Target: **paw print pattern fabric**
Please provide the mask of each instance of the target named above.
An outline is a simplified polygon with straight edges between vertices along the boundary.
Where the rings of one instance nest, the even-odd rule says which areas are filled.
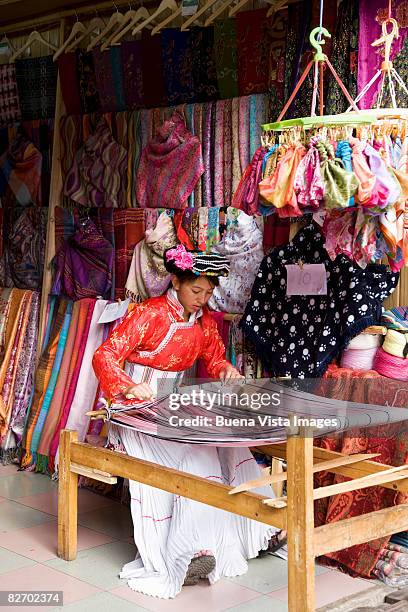
[[[367,327],[381,322],[382,303],[394,290],[398,282],[398,274],[390,271],[385,265],[370,264],[364,270],[341,254],[332,262],[324,246],[324,238],[315,224],[311,223],[299,232],[287,246],[275,248],[263,259],[253,286],[251,296],[240,324],[246,336],[253,342],[265,368],[274,376],[290,376],[294,378],[314,378],[322,376],[330,364],[355,336]],[[296,264],[300,261],[307,264],[324,264],[327,277],[327,295],[314,295],[286,296],[287,274],[285,265]]]

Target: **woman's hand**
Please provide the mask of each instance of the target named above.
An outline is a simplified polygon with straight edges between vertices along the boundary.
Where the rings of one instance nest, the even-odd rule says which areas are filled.
[[[221,370],[219,375],[221,380],[236,379],[243,379],[244,377],[239,373],[237,369],[230,364],[229,363],[226,367]]]
[[[125,397],[128,399],[149,400],[155,397],[154,393],[150,386],[146,383],[141,383],[130,386],[124,392]]]

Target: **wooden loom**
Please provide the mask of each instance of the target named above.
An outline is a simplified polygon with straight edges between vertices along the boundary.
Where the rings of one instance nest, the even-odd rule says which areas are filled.
[[[309,430],[302,428],[287,429],[287,441],[253,449],[287,461],[287,473],[269,476],[269,483],[287,480],[287,497],[277,501],[248,491],[254,483],[239,486],[240,493],[226,485],[110,450],[92,447],[78,442],[77,431],[63,430],[60,436],[58,515],[58,555],[67,561],[75,559],[77,554],[77,499],[79,474],[110,483],[116,482],[116,475],[126,478],[234,513],[288,531],[288,603],[290,612],[313,612],[315,608],[315,558],[339,550],[408,529],[408,504],[403,504],[314,528],[314,499],[376,485],[397,491],[408,492],[408,466],[395,468],[372,461],[374,454],[349,456],[315,447]],[[353,480],[313,490],[313,474],[321,469],[348,477]]]

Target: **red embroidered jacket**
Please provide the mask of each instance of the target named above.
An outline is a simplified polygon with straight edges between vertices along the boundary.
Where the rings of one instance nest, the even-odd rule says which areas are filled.
[[[123,361],[127,361],[149,366],[158,370],[181,371],[190,368],[198,358],[202,358],[211,377],[218,378],[221,370],[230,363],[225,359],[225,349],[216,324],[207,308],[192,316],[187,323],[183,318],[183,308],[170,290],[166,295],[148,299],[134,308],[96,351],[93,358],[94,370],[104,392],[110,397],[121,394],[130,386],[134,384],[132,380],[123,370]]]

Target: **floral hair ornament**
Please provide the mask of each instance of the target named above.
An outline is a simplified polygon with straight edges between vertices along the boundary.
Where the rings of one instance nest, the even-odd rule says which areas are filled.
[[[193,270],[194,260],[193,255],[189,252],[188,252],[183,244],[178,244],[177,247],[170,249],[166,252],[166,261],[173,261],[176,266],[181,270]]]

